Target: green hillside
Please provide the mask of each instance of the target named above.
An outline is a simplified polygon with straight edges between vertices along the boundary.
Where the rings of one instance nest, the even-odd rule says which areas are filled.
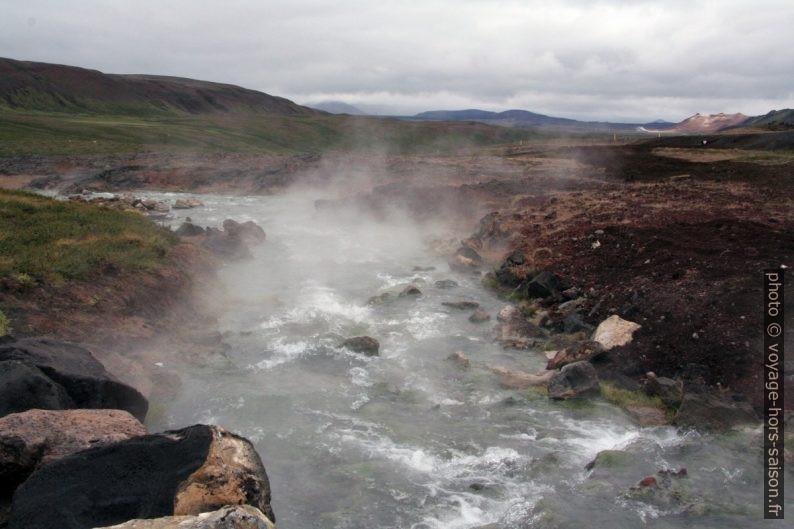
[[[332,115],[295,104],[289,100],[231,85],[171,77],[139,75],[112,75],[76,67],[0,59],[0,156],[134,152],[209,151],[286,154],[338,150],[373,149],[396,153],[446,151],[467,147],[511,142],[532,137],[534,133],[477,123],[419,122],[369,117]]]
[[[765,115],[752,117],[742,123],[742,127],[751,127],[777,131],[794,129],[794,109],[783,109],[781,110],[775,110],[771,111]]]

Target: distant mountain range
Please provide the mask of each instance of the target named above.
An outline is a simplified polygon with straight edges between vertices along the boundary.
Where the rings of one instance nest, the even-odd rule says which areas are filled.
[[[287,99],[233,85],[166,76],[109,74],[77,67],[0,58],[0,109],[22,111],[145,116],[217,115],[232,114],[239,116],[269,115],[274,116],[329,116],[325,113],[361,115],[367,114],[356,107],[340,101],[328,101],[316,104],[315,108],[299,105]],[[417,122],[430,121],[474,122],[518,129],[541,129],[577,132],[645,131],[655,133],[707,133],[742,128],[752,128],[764,130],[794,130],[794,109],[774,110],[763,116],[748,117],[742,114],[695,115],[677,124],[659,120],[645,124],[584,121],[545,115],[525,110],[494,112],[477,109],[428,111],[400,120]]]
[[[472,121],[517,128],[555,129],[577,131],[626,131],[635,130],[653,133],[679,133],[683,134],[702,133],[709,133],[736,128],[756,128],[772,130],[786,130],[794,128],[794,110],[788,109],[773,111],[763,116],[749,117],[743,114],[726,114],[722,113],[710,115],[696,114],[676,124],[662,120],[642,124],[583,121],[566,118],[554,117],[523,110],[510,110],[502,112],[494,112],[477,109],[449,110],[423,112],[409,118],[417,120],[446,121]]]
[[[308,105],[312,108],[333,114],[365,115],[367,115],[367,113],[352,105],[339,101],[324,101],[319,103]]]
[[[425,112],[415,115],[410,119],[442,121],[473,121],[518,128],[549,128],[591,131],[625,131],[634,130],[643,126],[656,129],[666,129],[676,125],[660,120],[647,124],[602,122],[594,121],[582,121],[566,118],[555,117],[523,110],[510,110],[502,112],[493,112],[477,109],[468,109],[466,110],[438,111]]]

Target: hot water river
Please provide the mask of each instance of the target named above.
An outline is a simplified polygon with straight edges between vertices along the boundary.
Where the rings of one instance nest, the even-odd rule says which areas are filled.
[[[555,403],[537,391],[503,390],[489,368],[497,366],[534,372],[544,369],[546,360],[540,352],[507,350],[492,341],[494,320],[480,325],[468,321],[469,312],[442,306],[442,301],[475,301],[493,317],[504,304],[480,285],[478,277],[451,271],[444,259],[430,252],[425,242],[435,229],[397,220],[381,223],[359,217],[333,218],[315,212],[312,193],[253,198],[144,192],[145,196],[171,201],[188,195],[201,199],[206,207],[175,211],[174,228],[188,215],[199,225],[219,226],[224,219],[253,220],[265,229],[268,241],[252,248],[253,259],[225,266],[219,277],[229,296],[219,324],[228,346],[225,360],[206,366],[174,366],[183,382],[175,398],[153,402],[148,426],[154,431],[213,422],[250,439],[261,455],[269,474],[278,526],[285,529],[329,528],[583,528],[784,527],[761,520],[762,465],[758,430],[714,436],[667,427],[639,428],[620,409],[601,401]],[[660,498],[636,498],[626,492],[643,477],[685,466],[689,477],[675,480],[675,492]],[[381,341],[380,357],[368,357],[337,348],[343,338],[366,334]],[[385,291],[397,292],[413,281],[423,294],[369,306],[367,298]],[[455,351],[463,351],[472,363],[467,369],[446,358]],[[615,451],[591,472],[584,466],[603,450]],[[455,288],[437,288],[440,279],[458,282]]]

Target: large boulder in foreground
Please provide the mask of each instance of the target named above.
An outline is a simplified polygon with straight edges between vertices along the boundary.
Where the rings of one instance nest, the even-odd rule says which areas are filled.
[[[237,505],[224,507],[216,511],[204,513],[192,516],[172,516],[154,519],[136,519],[117,525],[97,529],[275,529],[275,525],[259,510],[248,505]]]
[[[632,341],[634,332],[642,327],[638,324],[621,318],[617,315],[612,315],[600,323],[593,334],[592,340],[601,344],[605,351],[614,347],[626,345]]]
[[[110,445],[78,452],[38,469],[17,490],[13,499],[9,528],[68,529],[91,528],[117,524],[138,518],[157,518],[176,515],[192,515],[215,510],[227,505],[253,505],[275,522],[270,503],[270,487],[264,466],[250,442],[217,426],[198,425],[179,430],[133,438]]]
[[[600,394],[599,382],[595,368],[588,361],[580,361],[569,364],[564,367],[557,373],[552,376],[548,382],[548,389],[549,397],[555,399],[562,399],[578,397],[595,396]]]
[[[0,417],[34,408],[55,410],[72,408],[76,405],[64,388],[50,379],[38,368],[19,360],[0,361]]]
[[[0,418],[0,492],[7,495],[28,477],[35,469],[82,450],[110,444],[138,436],[146,435],[146,428],[128,412],[120,410],[49,410],[33,409],[20,413],[16,413]]]
[[[55,384],[61,387],[74,404],[69,407],[98,409],[119,409],[127,411],[140,420],[144,420],[148,407],[148,401],[135,389],[117,380],[88,350],[73,344],[49,340],[0,338],[0,361],[17,361],[36,368]],[[60,390],[42,387],[44,392],[60,394]]]

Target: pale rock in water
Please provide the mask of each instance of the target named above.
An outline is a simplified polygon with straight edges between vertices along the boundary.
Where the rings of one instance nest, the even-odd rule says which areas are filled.
[[[621,318],[617,315],[613,315],[600,323],[593,334],[592,340],[598,342],[603,346],[604,350],[608,350],[614,347],[626,345],[632,341],[634,332],[642,327],[641,325]]]

